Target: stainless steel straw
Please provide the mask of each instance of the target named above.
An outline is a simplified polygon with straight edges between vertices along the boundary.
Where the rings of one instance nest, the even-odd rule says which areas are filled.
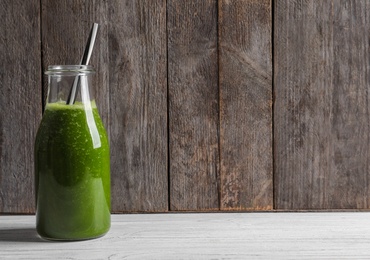
[[[89,37],[86,45],[85,48],[83,56],[80,62],[80,65],[88,65],[91,56],[95,41],[99,25],[96,23],[94,23],[91,29]],[[76,76],[76,77],[71,88],[67,99],[66,104],[71,105],[75,103],[76,97],[78,92],[78,88],[80,80],[80,76]]]

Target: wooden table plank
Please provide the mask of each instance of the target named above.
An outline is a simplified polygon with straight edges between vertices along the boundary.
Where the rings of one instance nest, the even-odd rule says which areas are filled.
[[[112,215],[112,229],[105,237],[93,240],[66,243],[62,242],[51,242],[42,240],[36,235],[34,227],[35,216],[0,216],[0,245],[1,259],[147,259],[245,259],[249,258],[258,259],[368,259],[370,255],[370,212],[282,213],[271,213],[221,213],[175,214]]]
[[[41,65],[40,58],[41,54],[40,35],[40,1],[36,0],[24,1],[14,0],[16,1],[0,1],[0,96],[0,212],[17,213],[27,213],[34,212],[34,180],[33,171],[34,167],[33,154],[34,141],[42,113],[42,102]]]
[[[242,0],[229,1],[223,0],[219,2],[219,49],[220,57],[219,61],[220,107],[220,145],[221,171],[220,175],[221,183],[221,209],[227,210],[244,209],[272,209],[273,205],[272,148],[272,36],[271,0],[262,1]]]
[[[299,209],[370,208],[370,186],[369,182],[370,170],[369,158],[370,150],[370,111],[369,78],[370,68],[368,36],[370,20],[370,2],[366,0],[350,1],[275,1],[275,27],[274,55],[275,59],[274,76],[275,108],[274,112],[275,146],[275,203],[277,209]]]
[[[168,54],[168,82],[169,104],[169,133],[170,143],[169,147],[170,167],[170,210],[200,210],[219,209],[218,183],[219,167],[218,127],[219,120],[218,111],[218,84],[217,43],[217,0],[187,1],[167,0]]]

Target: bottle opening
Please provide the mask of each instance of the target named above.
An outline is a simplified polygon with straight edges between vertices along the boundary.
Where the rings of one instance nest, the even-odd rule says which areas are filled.
[[[45,73],[47,75],[62,75],[75,76],[84,75],[88,74],[95,73],[94,67],[90,65],[50,65]]]

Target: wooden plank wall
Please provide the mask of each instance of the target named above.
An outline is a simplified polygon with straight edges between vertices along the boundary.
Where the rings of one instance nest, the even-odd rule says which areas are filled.
[[[30,213],[34,211],[34,204],[33,151],[33,145],[37,127],[41,118],[42,108],[41,67],[40,24],[40,6],[38,0],[23,1],[16,0],[14,1],[0,1],[0,122],[0,212]]]
[[[42,83],[42,73],[48,65],[77,63],[80,59],[91,24],[96,21],[101,25],[91,62],[96,67],[95,92],[101,115],[108,130],[111,146],[112,194],[112,212],[223,211],[237,210],[366,209],[370,208],[369,158],[369,110],[368,71],[370,3],[366,0],[286,0],[212,0],[196,1],[155,0],[93,1],[85,0],[21,1],[0,1],[0,109],[0,213],[34,213],[33,168],[33,141],[41,116],[47,86]]]
[[[213,0],[196,1],[198,0],[185,1],[167,0],[168,9],[168,77],[169,109],[169,120],[170,184],[170,210],[202,210],[209,209],[214,210],[219,208],[218,180],[219,176],[219,160],[218,131],[219,125],[218,106],[218,74],[217,39],[217,1]]]
[[[274,115],[275,153],[275,204],[277,209],[325,209],[329,208],[342,209],[370,208],[369,184],[370,164],[370,134],[369,56],[370,2],[366,0],[344,1],[329,1],[275,1],[275,7],[274,62],[275,79],[274,83],[275,103]]]
[[[272,157],[272,26],[272,12],[270,0],[256,1],[231,1],[221,0],[219,4],[219,47],[220,53],[219,60],[220,68],[219,72],[220,102],[220,119],[221,185],[221,201],[220,208],[226,210],[244,209],[257,210],[268,210],[273,208]]]
[[[108,38],[109,44],[109,73],[109,114],[112,168],[112,207],[114,212],[141,211],[168,211],[168,152],[167,113],[167,66],[166,33],[166,4],[165,0],[149,1],[116,0],[107,2],[109,6]]]

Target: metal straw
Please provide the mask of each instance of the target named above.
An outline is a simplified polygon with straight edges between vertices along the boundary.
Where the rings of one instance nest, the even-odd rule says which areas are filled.
[[[94,23],[91,29],[90,33],[84,52],[83,56],[80,62],[80,65],[88,65],[91,56],[95,41],[97,33],[98,28],[98,24]],[[78,91],[79,81],[79,76],[76,76],[76,77],[70,90],[66,103],[69,105],[71,105],[75,103],[76,98]]]

